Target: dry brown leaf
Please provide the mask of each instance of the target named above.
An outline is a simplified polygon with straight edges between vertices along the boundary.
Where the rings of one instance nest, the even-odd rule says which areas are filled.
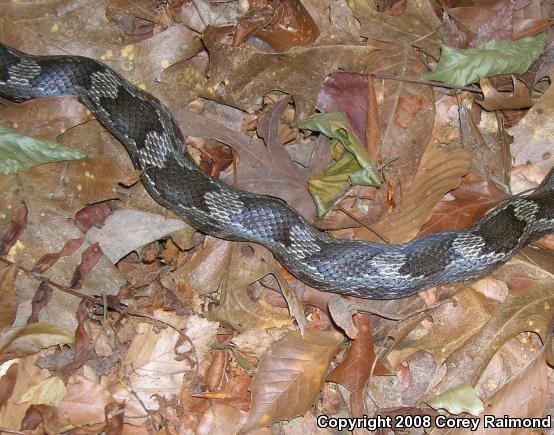
[[[309,45],[315,41],[319,35],[319,31],[315,23],[306,10],[300,0],[284,0],[286,1],[276,2],[276,9],[271,3],[267,3],[261,10],[256,9],[256,5],[250,10],[248,15],[239,19],[233,42],[234,47],[240,45],[248,36],[252,35],[258,37],[266,42],[277,51],[286,51],[294,47]]]
[[[107,217],[102,228],[92,228],[86,233],[86,238],[91,244],[99,243],[103,253],[115,264],[123,257],[132,251],[136,250],[142,246],[163,238],[174,232],[187,228],[187,224],[181,220],[175,219],[167,219],[162,216],[144,211],[125,209],[116,210],[116,211]]]
[[[338,383],[346,387],[352,393],[350,400],[353,417],[362,417],[365,413],[363,402],[364,398],[364,389],[375,363],[374,373],[378,375],[387,375],[392,374],[383,365],[380,361],[375,362],[376,357],[374,344],[371,327],[371,317],[366,314],[356,314],[353,319],[354,323],[359,331],[359,335],[352,341],[345,358],[338,366],[329,373],[326,380]]]
[[[433,209],[433,214],[418,233],[418,238],[431,234],[443,231],[451,231],[469,228],[476,220],[484,215],[486,211],[498,204],[498,201],[506,196],[503,192],[498,189],[495,184],[489,181],[483,181],[478,177],[472,174],[468,174],[458,188],[450,193],[456,199],[443,201],[439,202]]]
[[[142,323],[137,326],[136,334],[132,341],[124,360],[129,374],[130,386],[121,383],[110,390],[118,401],[126,400],[126,421],[141,424],[147,414],[131,391],[139,397],[146,408],[154,410],[159,409],[159,402],[155,395],[171,399],[180,393],[183,380],[183,374],[196,368],[204,372],[210,363],[205,360],[210,344],[215,343],[218,323],[194,316],[188,318],[162,311],[156,311],[154,316],[173,326],[161,329],[155,324]],[[184,340],[178,330],[183,330],[190,341]],[[191,348],[191,342],[195,348]]]
[[[482,101],[477,100],[478,104],[488,111],[501,110],[505,110],[526,109],[532,107],[534,103],[531,97],[530,89],[521,81],[512,76],[513,84],[513,93],[499,92],[494,88],[489,79],[483,77],[480,81],[480,85],[484,95],[484,100]]]
[[[400,42],[420,48],[438,60],[440,49],[440,41],[435,31],[442,24],[434,12],[430,1],[426,0],[419,1],[413,0],[407,0],[406,7],[402,15],[395,17],[379,12],[372,6],[372,2],[367,0],[356,0],[349,3],[355,16],[361,24],[360,34],[365,37],[382,41],[396,43]]]
[[[508,132],[515,138],[511,145],[511,151],[514,161],[514,166],[531,163],[541,169],[546,173],[550,168],[554,166],[554,154],[552,144],[552,138],[554,135],[554,86],[550,86],[541,98],[527,113],[518,124],[511,128]]]
[[[443,304],[428,314],[431,322],[422,323],[409,335],[394,347],[393,352],[387,357],[393,367],[407,359],[409,355],[420,349],[430,353],[438,364],[442,364],[451,353],[458,348],[470,337],[475,333],[490,319],[491,315],[484,305],[486,301],[470,288],[466,287],[453,297],[455,304]]]
[[[205,411],[196,429],[195,433],[198,435],[212,435],[227,434],[232,435],[237,434],[246,421],[248,414],[240,409],[226,405],[216,403]]]
[[[292,324],[292,318],[285,309],[270,306],[262,300],[255,301],[248,296],[247,287],[270,273],[279,275],[280,266],[267,249],[259,245],[244,243],[233,243],[233,251],[224,281],[219,305],[209,313],[209,318],[223,322],[238,331],[254,329],[278,328]]]
[[[17,307],[18,303],[16,289],[17,265],[9,265],[11,266],[4,267],[0,269],[0,293],[2,296],[2,304],[0,308],[0,332],[4,331],[7,328],[13,323],[16,317]]]
[[[105,407],[109,404],[115,402],[115,400],[110,392],[96,382],[83,376],[75,375],[68,381],[67,388],[67,393],[57,408],[66,423],[74,426],[78,426],[104,422],[105,416]]]
[[[404,200],[400,202],[392,214],[369,227],[374,231],[385,237],[392,243],[399,243],[409,241],[415,237],[423,224],[431,217],[433,206],[448,192],[458,187],[463,176],[468,173],[470,162],[470,155],[464,150],[459,148],[449,149],[437,146],[430,146],[423,156],[411,189],[405,196]],[[354,238],[362,240],[379,240],[374,233],[366,228],[358,228],[353,230]],[[338,230],[335,234],[342,234]]]
[[[524,331],[531,331],[537,333],[544,341],[554,318],[554,296],[551,290],[554,285],[554,254],[526,248],[521,253],[508,263],[490,275],[507,283],[511,293],[494,313],[489,321],[469,338],[448,357],[445,362],[447,370],[445,376],[429,395],[431,396],[464,383],[475,385],[483,373],[489,362],[495,353],[504,343],[517,334]]]
[[[277,90],[292,95],[295,102],[297,119],[301,119],[313,112],[317,91],[327,75],[337,70],[344,70],[356,72],[366,72],[368,63],[373,61],[371,56],[377,49],[371,46],[351,45],[335,45],[302,47],[286,53],[263,53],[247,46],[231,47],[218,42],[214,30],[207,28],[203,40],[210,54],[209,76],[210,80],[204,96],[244,109],[250,108],[253,103],[268,92]],[[298,77],[306,76],[306,71],[310,71],[310,80],[298,80]]]
[[[483,403],[485,411],[481,414],[480,428],[484,428],[483,415],[492,415],[499,419],[505,416],[512,418],[536,418],[543,417],[547,402],[549,385],[548,380],[545,347],[541,352],[512,378]],[[489,429],[485,430],[487,435],[496,435],[517,434],[521,433],[521,429]],[[456,430],[448,433],[452,435],[468,435],[475,432],[468,430]]]
[[[306,330],[303,339],[298,332],[292,332],[279,341],[275,342],[270,350],[262,359],[252,380],[252,403],[249,418],[241,430],[245,432],[283,420],[289,420],[306,412],[313,404],[323,385],[330,361],[334,356],[343,340],[342,335],[335,331],[320,331]]]

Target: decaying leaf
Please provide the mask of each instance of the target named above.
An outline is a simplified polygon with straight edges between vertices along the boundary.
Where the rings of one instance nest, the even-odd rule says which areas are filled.
[[[330,360],[336,353],[342,341],[342,335],[335,332],[315,331],[307,330],[302,338],[298,332],[292,332],[273,344],[270,351],[263,357],[253,378],[251,387],[252,395],[252,403],[249,418],[241,430],[246,431],[282,420],[289,420],[304,413],[313,403],[323,384]]]

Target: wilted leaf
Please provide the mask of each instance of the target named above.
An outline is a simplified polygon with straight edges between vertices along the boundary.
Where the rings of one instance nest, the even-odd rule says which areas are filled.
[[[185,228],[187,225],[184,221],[176,219],[167,219],[159,215],[147,212],[136,210],[122,209],[116,211],[107,217],[102,228],[91,228],[86,234],[86,239],[92,244],[98,242],[103,252],[114,264],[130,252],[135,250],[149,243],[163,238],[172,233]]]
[[[292,332],[279,341],[275,342],[270,350],[262,359],[254,376],[251,383],[252,399],[251,409],[247,421],[242,430],[246,432],[255,428],[268,425],[283,420],[289,420],[306,412],[314,402],[323,385],[330,361],[337,351],[343,339],[341,334],[331,331],[322,331],[306,330],[303,340],[298,332]]]
[[[352,129],[344,113],[337,112],[328,114],[316,115],[304,119],[298,123],[299,128],[320,132],[339,143],[345,148],[335,146],[332,152],[335,163],[328,168],[321,174],[317,174],[311,177],[308,182],[308,188],[315,202],[319,217],[323,216],[333,206],[335,202],[345,191],[349,185],[379,186],[380,180],[378,175],[372,164],[366,151],[362,146],[357,137],[352,133]]]
[[[434,80],[458,86],[463,86],[477,82],[484,77],[490,77],[501,74],[524,73],[543,52],[546,39],[546,32],[536,37],[527,37],[515,42],[497,41],[491,41],[470,49],[457,49],[443,45],[440,61],[434,71],[423,74],[421,78],[425,80]]]
[[[446,410],[451,414],[470,413],[471,415],[478,416],[484,409],[482,401],[477,395],[474,389],[470,385],[464,384],[451,390],[445,392],[431,400],[426,401],[427,404],[437,410],[442,409]]]
[[[5,374],[4,373],[0,379],[0,408],[2,408],[10,398],[14,391],[17,380],[19,365],[14,362],[7,370]]]
[[[247,46],[231,47],[218,42],[213,28],[208,28],[203,36],[203,40],[210,54],[209,77],[209,84],[205,89],[206,97],[244,109],[250,108],[255,101],[270,91],[278,90],[293,96],[297,112],[297,119],[301,119],[313,111],[319,87],[328,74],[337,70],[343,70],[366,73],[367,65],[373,61],[371,55],[377,51],[374,47],[357,45],[336,45],[301,47],[287,53],[264,53]],[[310,80],[298,80],[299,76],[304,76],[305,71],[310,71]]]
[[[7,174],[24,171],[32,167],[45,163],[69,160],[78,160],[87,157],[78,150],[66,147],[58,143],[37,139],[23,135],[15,130],[2,125],[0,125],[0,174]]]

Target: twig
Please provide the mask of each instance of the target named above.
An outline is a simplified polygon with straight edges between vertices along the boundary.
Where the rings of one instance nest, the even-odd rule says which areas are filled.
[[[451,89],[458,90],[462,90],[475,93],[483,94],[483,91],[479,88],[473,87],[452,85],[445,83],[433,81],[414,79],[405,77],[374,74],[373,73],[373,77],[385,80],[401,81],[411,83],[426,85]]]
[[[385,236],[381,234],[357,218],[343,207],[339,206],[337,209],[341,211],[353,220],[367,229],[378,237],[384,242],[388,244],[390,244],[390,240]]]

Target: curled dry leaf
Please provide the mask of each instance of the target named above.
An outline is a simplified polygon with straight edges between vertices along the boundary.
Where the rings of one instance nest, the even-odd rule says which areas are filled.
[[[263,357],[253,378],[251,386],[252,402],[249,417],[241,431],[245,432],[283,420],[289,420],[306,412],[314,402],[323,385],[330,361],[336,353],[343,340],[342,335],[335,331],[322,331],[306,330],[303,339],[298,332],[292,332],[272,345],[270,351]]]
[[[534,103],[531,97],[530,91],[522,81],[512,77],[513,83],[513,93],[499,92],[494,88],[488,79],[484,78],[480,79],[480,85],[484,95],[484,101],[477,101],[477,103],[487,111],[525,109],[532,107]]]

